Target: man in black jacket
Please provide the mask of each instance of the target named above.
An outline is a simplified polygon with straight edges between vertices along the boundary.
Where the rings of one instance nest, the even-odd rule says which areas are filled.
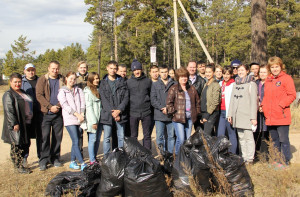
[[[168,67],[166,66],[160,66],[159,69],[159,76],[158,81],[152,83],[151,94],[151,105],[153,106],[154,110],[154,117],[156,128],[156,141],[157,145],[163,144],[162,145],[164,146],[164,150],[166,150],[171,153],[173,153],[174,146],[175,142],[174,129],[171,117],[168,117],[166,107],[166,101],[168,93],[169,88],[175,84],[174,80],[168,76]],[[166,127],[167,129],[167,136],[163,135]],[[166,140],[166,136],[167,138],[167,148],[165,142]]]
[[[152,120],[151,115],[151,106],[150,99],[151,85],[152,83],[150,79],[146,77],[142,71],[142,64],[136,60],[133,60],[131,67],[133,74],[131,78],[127,80],[127,84],[129,91],[129,107],[130,119],[131,137],[137,138],[138,136],[139,121],[142,120],[143,134],[144,137],[143,142],[143,146],[151,150],[151,124]]]
[[[196,61],[189,61],[187,68],[187,69],[189,73],[189,79],[188,81],[189,85],[193,85],[197,91],[199,96],[200,99],[201,97],[201,93],[205,83],[206,83],[206,80],[199,75],[196,74],[197,70],[197,65]],[[197,130],[200,126],[200,118],[199,116],[197,120],[194,124],[194,129]]]
[[[100,122],[103,126],[104,134],[103,147],[103,151],[106,155],[110,150],[110,139],[112,135],[112,126],[114,122],[116,124],[118,140],[118,147],[123,147],[124,137],[124,128],[127,121],[127,112],[126,108],[128,104],[129,97],[128,95],[128,91],[126,83],[122,77],[116,74],[117,70],[117,66],[118,66],[116,61],[110,61],[106,67],[108,72],[101,81],[100,85],[99,92],[101,96],[101,100],[102,108],[100,118]]]

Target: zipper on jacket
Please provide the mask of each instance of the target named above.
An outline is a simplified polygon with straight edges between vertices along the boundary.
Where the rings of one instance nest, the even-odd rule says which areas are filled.
[[[284,112],[284,109],[282,109],[282,112],[285,119],[286,117],[286,116]]]

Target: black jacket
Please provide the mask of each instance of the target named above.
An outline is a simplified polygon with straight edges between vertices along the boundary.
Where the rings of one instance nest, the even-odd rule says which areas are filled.
[[[22,145],[29,144],[30,142],[28,132],[26,128],[25,115],[25,101],[20,95],[10,88],[9,90],[5,92],[2,99],[3,103],[4,114],[4,118],[2,134],[2,140],[6,143],[18,145]],[[15,125],[19,125],[19,136],[16,138],[12,137],[16,134],[13,128]],[[25,93],[22,89],[23,93]]]
[[[170,87],[176,83],[172,78],[169,78],[167,85],[166,86],[160,78],[156,82],[152,83],[151,92],[151,105],[153,106],[154,110],[154,120],[163,121],[172,121],[171,117],[162,113],[163,112],[159,109],[166,107],[166,100],[168,95],[168,91]]]
[[[101,100],[102,109],[100,115],[100,123],[105,124],[112,125],[112,121],[113,119],[111,110],[119,110],[121,111],[120,115],[120,119],[119,123],[121,124],[127,122],[128,117],[127,114],[127,107],[129,99],[128,89],[126,83],[122,77],[118,75],[117,74],[116,83],[116,87],[115,91],[114,96],[108,83],[108,75],[105,75],[101,81],[99,89],[100,98]]]
[[[198,75],[196,75],[196,79],[194,83],[195,84],[192,84],[192,82],[190,80],[188,81],[189,85],[192,85],[194,86],[198,93],[199,97],[201,97],[201,93],[203,89],[204,85],[206,82],[206,80],[200,76]]]
[[[151,109],[150,96],[152,81],[148,78],[142,73],[142,77],[136,78],[133,74],[131,78],[127,80],[127,84],[129,91],[129,108],[130,116],[136,117],[140,117],[142,118],[147,116],[151,114]]]

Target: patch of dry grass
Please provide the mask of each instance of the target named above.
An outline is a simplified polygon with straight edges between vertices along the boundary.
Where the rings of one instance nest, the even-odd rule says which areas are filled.
[[[300,105],[299,105],[295,102],[291,105],[291,109],[292,121],[291,126],[290,124],[291,129],[298,130],[300,130]]]

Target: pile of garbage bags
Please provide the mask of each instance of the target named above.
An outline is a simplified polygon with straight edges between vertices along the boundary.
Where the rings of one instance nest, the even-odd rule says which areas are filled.
[[[211,137],[196,131],[180,148],[180,151],[174,162],[173,154],[163,150],[163,146],[158,146],[163,159],[163,166],[158,160],[153,157],[152,152],[145,148],[135,138],[125,138],[123,148],[117,148],[104,156],[100,164],[88,165],[83,172],[63,172],[59,174],[50,181],[46,189],[45,195],[57,197],[70,192],[73,192],[75,196],[99,196],[103,197],[114,196],[150,197],[165,196],[173,196],[173,195],[166,183],[166,176],[172,177],[172,182],[171,186],[176,190],[183,191],[189,196],[194,196],[191,187],[190,181],[192,177],[197,188],[205,193],[210,192],[214,192],[214,188],[219,188],[219,183],[211,169],[216,168],[216,162],[223,170],[227,180],[230,185],[233,196],[250,196],[254,194],[253,189],[253,184],[241,157],[227,152],[231,143],[224,137]],[[204,143],[209,147],[214,163],[208,156]],[[205,143],[202,136],[202,135],[204,135]]]

